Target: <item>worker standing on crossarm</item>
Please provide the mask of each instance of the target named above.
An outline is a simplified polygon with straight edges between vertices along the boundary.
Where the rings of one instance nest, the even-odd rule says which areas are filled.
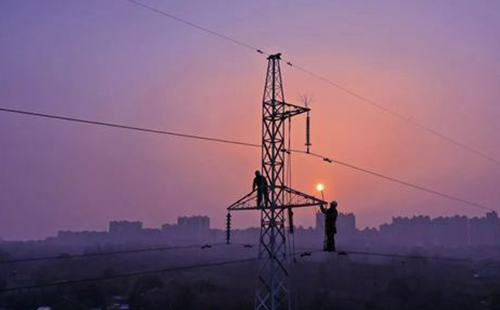
[[[267,207],[269,198],[268,184],[266,179],[258,170],[256,171],[255,172],[255,177],[253,181],[253,191],[257,190],[257,207]]]
[[[321,212],[325,215],[325,239],[324,250],[330,252],[336,252],[335,243],[335,235],[337,232],[336,223],[338,216],[337,205],[338,205],[336,201],[332,201],[328,209],[324,205],[320,205]]]

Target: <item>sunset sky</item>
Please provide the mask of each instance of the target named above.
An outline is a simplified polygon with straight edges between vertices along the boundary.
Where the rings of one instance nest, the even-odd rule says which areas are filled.
[[[262,97],[266,66],[266,57],[120,0],[1,0],[0,5],[0,106],[11,108],[259,143]],[[453,138],[500,160],[500,39],[500,1],[441,0],[437,1],[365,0],[193,1],[139,0],[157,8],[271,52],[282,52],[287,59]],[[105,230],[110,219],[142,220],[146,227],[158,227],[183,215],[210,215],[213,227],[223,227],[227,206],[251,190],[253,171],[260,167],[260,149],[226,145],[0,113],[0,239],[43,238],[60,230]],[[311,96],[313,151],[372,170],[467,199],[500,210],[500,167],[378,110],[325,83],[282,64],[286,100],[300,104],[300,95]],[[338,200],[340,212],[355,212],[358,228],[376,226],[396,216],[485,215],[483,211],[302,155],[293,155],[293,187],[314,194],[317,182],[324,182],[326,198]],[[298,117],[293,123],[293,148],[303,149],[305,118]],[[259,226],[258,212],[237,213],[234,227]],[[313,225],[314,209],[297,211],[297,224]]]

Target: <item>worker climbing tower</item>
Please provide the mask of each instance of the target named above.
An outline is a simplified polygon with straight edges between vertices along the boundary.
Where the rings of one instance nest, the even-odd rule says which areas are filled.
[[[290,255],[287,245],[287,235],[293,231],[292,208],[309,207],[315,207],[326,203],[326,202],[288,187],[285,181],[285,161],[290,151],[286,146],[285,127],[286,121],[295,116],[309,112],[309,108],[290,104],[285,101],[280,65],[281,54],[275,54],[268,57],[267,73],[262,106],[262,155],[261,170],[268,183],[269,203],[258,206],[256,202],[257,194],[254,190],[233,204],[228,209],[228,227],[230,227],[230,211],[257,210],[261,213],[259,256],[262,260],[258,275],[255,299],[255,310],[279,310],[292,308],[290,291],[289,266]],[[227,241],[230,242],[230,231],[228,230]]]

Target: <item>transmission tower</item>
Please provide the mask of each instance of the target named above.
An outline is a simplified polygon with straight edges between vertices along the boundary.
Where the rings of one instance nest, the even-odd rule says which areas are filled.
[[[271,310],[292,309],[289,273],[290,275],[289,260],[290,256],[287,247],[287,234],[293,232],[293,208],[318,206],[327,202],[288,187],[285,183],[285,159],[290,150],[286,148],[285,129],[285,121],[295,116],[310,112],[309,108],[290,104],[285,101],[280,66],[281,54],[275,54],[268,57],[267,73],[262,106],[262,153],[261,170],[268,183],[269,198],[268,203],[260,206],[256,203],[257,193],[253,191],[231,205],[228,209],[227,225],[228,229],[227,242],[230,242],[230,211],[257,210],[261,213],[259,256],[262,260],[258,275],[254,310]]]

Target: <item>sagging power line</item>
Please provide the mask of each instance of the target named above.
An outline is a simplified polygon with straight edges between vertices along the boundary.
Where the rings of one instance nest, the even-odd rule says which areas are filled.
[[[141,2],[133,0],[123,0],[147,10],[151,11],[160,15],[176,21],[188,26],[204,32],[205,33],[215,36],[222,39],[233,43],[239,46],[265,55],[269,55],[270,54],[265,52],[260,49],[249,44],[226,35],[208,28],[179,17]]]
[[[388,258],[393,258],[413,260],[422,260],[443,261],[456,262],[469,263],[474,263],[480,261],[469,258],[451,257],[444,256],[411,254],[407,254],[393,253],[364,251],[346,250],[341,250],[336,251],[337,256],[347,256],[351,255],[356,256],[356,255],[363,256],[372,256]],[[317,250],[314,249],[309,249],[300,247],[299,249],[303,256],[311,256],[307,255]]]
[[[135,277],[144,275],[161,274],[179,271],[184,271],[207,268],[219,267],[250,262],[254,262],[260,260],[259,258],[251,258],[234,260],[211,263],[176,267],[152,270],[141,271],[128,273],[118,274],[111,276],[107,276],[54,282],[0,289],[0,294],[9,292],[22,291],[30,289],[37,289],[49,287],[62,286],[98,282],[107,281],[115,279]],[[366,256],[374,256],[388,258],[393,258],[417,260],[449,261],[467,263],[473,263],[477,261],[466,258],[458,258],[437,256],[411,255],[388,253],[365,252],[355,251],[339,251],[336,255],[341,256],[357,255]],[[323,252],[323,250],[301,250],[293,255],[302,258],[310,257],[314,254]]]
[[[294,152],[309,155],[320,158],[325,162],[332,164],[337,164],[361,172],[402,185],[424,192],[438,196],[464,204],[485,210],[490,211],[495,211],[495,209],[489,207],[475,202],[464,199],[444,193],[428,188],[405,181],[389,176],[380,173],[364,168],[353,165],[346,162],[330,158],[319,154],[313,153],[307,153],[303,151],[294,150]]]
[[[163,274],[172,272],[185,271],[199,269],[219,267],[258,261],[262,259],[253,257],[251,258],[239,259],[208,263],[174,267],[159,269],[133,272],[117,274],[109,276],[96,277],[62,281],[57,281],[53,282],[30,285],[0,289],[0,293],[2,293],[32,289],[37,289],[49,287],[71,285],[106,281],[115,279],[126,278],[148,275],[159,274]],[[320,252],[318,250],[310,252],[313,253]],[[299,257],[301,253],[297,253]]]
[[[437,260],[455,262],[467,262],[472,263],[477,261],[469,258],[446,257],[440,256],[436,256],[414,255],[401,254],[391,253],[373,252],[357,251],[339,251],[338,254],[341,255],[354,255],[371,256],[375,256],[389,258],[411,259],[418,260]]]
[[[483,159],[500,166],[500,160],[497,159],[483,152],[428,126],[416,121],[410,117],[391,109],[386,106],[356,92],[313,71],[309,70],[302,66],[283,58],[287,65],[298,70],[339,90],[375,108],[419,129],[454,146],[478,156]],[[170,19],[209,34],[237,45],[248,50],[251,50],[264,55],[268,56],[271,54],[261,49],[245,42],[226,35],[188,20],[181,18],[163,10],[154,7],[135,0],[122,0]]]
[[[256,144],[217,138],[191,134],[160,130],[141,127],[136,126],[124,125],[113,123],[99,121],[86,119],[62,116],[57,115],[40,113],[29,111],[0,107],[0,112],[5,112],[28,115],[33,116],[60,120],[100,126],[123,129],[158,134],[171,136],[175,137],[193,139],[219,143],[232,144],[244,146],[256,147],[260,147],[260,145]]]
[[[13,264],[17,263],[38,262],[44,261],[63,260],[68,260],[85,258],[100,257],[113,256],[131,254],[151,252],[158,252],[178,250],[197,249],[207,249],[216,246],[225,244],[227,243],[216,243],[212,244],[206,244],[194,245],[178,246],[156,247],[137,249],[123,250],[103,252],[88,253],[76,254],[62,254],[54,256],[33,257],[23,258],[19,258],[4,260],[0,261],[0,265]]]
[[[85,283],[98,282],[122,278],[126,278],[147,275],[156,274],[160,274],[178,271],[184,271],[197,269],[217,267],[248,262],[252,262],[258,260],[257,258],[250,258],[246,259],[242,259],[211,263],[194,265],[169,268],[134,272],[119,274],[108,276],[89,278],[80,279],[54,282],[37,284],[17,287],[8,288],[0,290],[0,294],[1,293],[31,289],[36,289],[56,286],[80,284]]]
[[[393,116],[402,121],[412,125],[426,132],[451,144],[483,158],[495,164],[500,165],[500,161],[485,153],[469,146],[438,131],[430,127],[416,121],[409,117],[395,111],[373,100],[359,94],[325,77],[297,65],[291,63],[287,63],[291,66],[309,75],[354,97],[364,103],[372,106],[381,111]]]
[[[257,148],[261,148],[260,144],[218,138],[185,133],[146,128],[99,121],[79,118],[56,115],[9,108],[0,107],[0,112],[4,112],[65,121],[118,129],[122,129],[169,136],[225,144],[234,145]],[[389,181],[395,183],[444,198],[466,205],[485,210],[495,211],[495,209],[482,204],[471,201],[452,195],[447,194],[430,188],[425,187],[393,177],[354,165],[347,162],[334,159],[330,157],[298,150],[290,150],[291,152],[300,153],[319,158],[328,163],[333,163]]]
[[[25,258],[19,258],[4,260],[0,261],[0,265],[46,261],[55,261],[59,260],[66,261],[74,259],[100,257],[125,255],[130,254],[144,253],[194,249],[209,249],[215,246],[227,245],[226,241],[220,243],[204,244],[180,246],[158,247],[113,251],[76,254],[62,254],[54,256],[31,257]],[[470,262],[474,262],[474,260],[465,258],[456,258],[437,256],[409,255],[389,253],[364,252],[356,251],[347,251],[342,250],[338,251],[339,255],[349,254],[358,255],[366,255],[390,257],[401,258],[424,259],[445,260]],[[254,244],[230,242],[231,245],[239,245],[245,248],[252,248],[258,245]],[[305,253],[310,253],[307,251],[317,251],[312,249],[298,249]]]

